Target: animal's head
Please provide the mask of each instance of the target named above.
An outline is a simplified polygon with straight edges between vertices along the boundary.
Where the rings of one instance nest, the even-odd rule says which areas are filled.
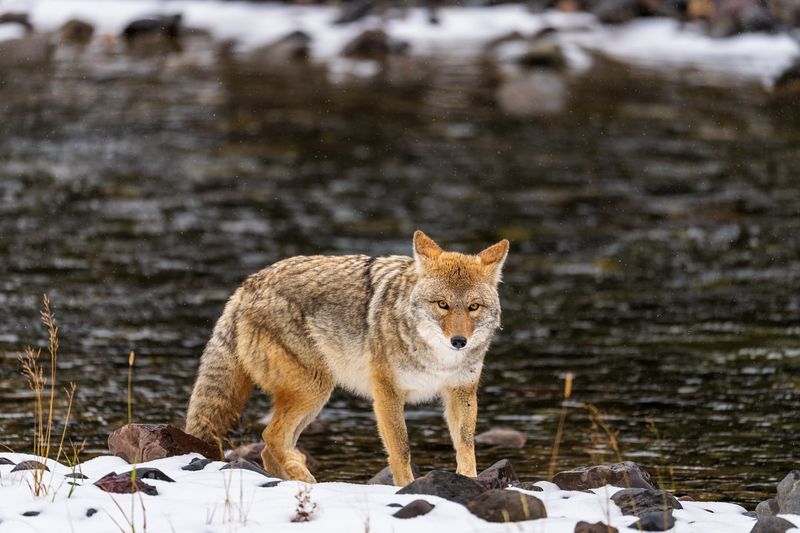
[[[421,333],[433,347],[455,350],[466,350],[476,346],[485,346],[500,324],[500,305],[497,286],[501,279],[501,271],[509,249],[509,241],[503,240],[474,255],[443,251],[436,243],[421,231],[416,231],[413,238],[413,246],[418,278],[416,286],[412,294],[413,312]]]

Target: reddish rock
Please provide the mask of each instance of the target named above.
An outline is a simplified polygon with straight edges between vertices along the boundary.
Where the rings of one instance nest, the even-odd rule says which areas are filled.
[[[156,487],[147,484],[140,479],[132,479],[131,473],[118,474],[111,472],[94,483],[97,487],[106,492],[117,493],[133,493],[139,491],[152,496],[158,495]]]
[[[584,490],[602,487],[608,484],[619,487],[630,488],[657,489],[658,485],[644,468],[630,460],[625,462],[581,467],[557,473],[552,481],[564,490]]]
[[[191,453],[199,453],[212,460],[219,460],[221,456],[219,448],[188,434],[173,426],[165,424],[130,424],[115,431],[108,437],[108,445],[111,453],[128,461],[136,463]]]
[[[489,488],[504,488],[510,485],[515,486],[519,483],[519,479],[512,466],[509,460],[503,459],[478,474],[478,478],[492,478],[498,481],[499,486]]]

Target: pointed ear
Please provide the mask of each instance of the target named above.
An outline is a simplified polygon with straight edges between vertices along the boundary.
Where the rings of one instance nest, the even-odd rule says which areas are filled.
[[[509,250],[510,244],[508,240],[504,239],[499,242],[491,246],[480,252],[477,256],[483,265],[487,267],[494,276],[496,281],[500,282],[500,276],[501,270],[507,256]]]
[[[417,230],[413,236],[413,245],[414,255],[418,268],[423,268],[426,262],[438,258],[443,252],[441,248],[431,239],[421,231]]]

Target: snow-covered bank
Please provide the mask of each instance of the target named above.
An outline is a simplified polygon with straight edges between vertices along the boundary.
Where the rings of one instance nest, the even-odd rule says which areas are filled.
[[[212,461],[199,471],[182,470],[197,455],[191,454],[142,463],[138,468],[158,468],[175,482],[146,479],[147,483],[157,488],[158,496],[105,493],[93,484],[109,472],[123,473],[131,471],[131,466],[119,457],[105,456],[87,461],[73,469],[48,460],[44,480],[51,488],[47,496],[34,497],[29,486],[34,475],[31,470],[12,472],[14,464],[0,465],[0,532],[25,531],[79,531],[83,533],[133,530],[128,521],[133,522],[136,531],[162,532],[299,531],[335,532],[386,531],[419,533],[449,531],[501,532],[516,531],[572,533],[578,521],[609,523],[621,531],[636,521],[635,516],[623,516],[618,506],[608,499],[619,489],[608,486],[587,492],[562,490],[550,482],[535,483],[542,491],[525,491],[544,502],[548,517],[512,525],[486,522],[471,514],[464,506],[434,496],[396,495],[397,487],[340,483],[321,483],[311,487],[310,499],[317,506],[309,523],[292,523],[297,507],[297,496],[304,484],[290,481],[273,484],[277,480],[252,471],[220,469],[225,463]],[[756,521],[742,513],[746,511],[738,505],[709,502],[681,502],[684,508],[675,511],[675,532],[720,533],[747,533]],[[436,506],[429,514],[410,519],[399,519],[391,515],[398,510],[389,504],[406,504],[421,498]],[[2,453],[0,457],[13,464],[35,458],[30,455]],[[71,490],[69,474],[79,472],[87,477]],[[799,527],[800,515],[781,515]]]
[[[312,37],[311,50],[314,59],[325,60],[338,56],[345,44],[363,31],[380,25],[391,37],[406,41],[411,45],[411,54],[438,51],[454,54],[475,54],[491,40],[515,31],[528,35],[548,26],[559,29],[559,39],[564,46],[598,52],[618,60],[660,68],[692,68],[724,75],[768,80],[774,78],[800,56],[800,45],[787,35],[747,34],[721,39],[710,38],[695,26],[664,18],[638,19],[620,26],[609,26],[598,23],[594,16],[584,13],[531,13],[521,5],[486,7],[443,8],[440,12],[440,25],[429,24],[427,11],[420,8],[389,12],[384,16],[373,15],[350,24],[334,25],[339,12],[335,7],[192,0],[161,1],[149,0],[11,0],[3,3],[2,8],[29,12],[34,26],[41,30],[54,30],[71,18],[84,19],[94,24],[100,33],[118,34],[131,20],[154,13],[183,13],[185,25],[209,29],[217,39],[235,39],[241,48],[248,49],[274,41],[295,30],[304,31]]]

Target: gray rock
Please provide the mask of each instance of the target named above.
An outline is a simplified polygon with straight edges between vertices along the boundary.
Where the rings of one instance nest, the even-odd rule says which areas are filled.
[[[38,461],[32,460],[27,460],[19,463],[10,471],[13,472],[28,470],[40,470],[49,471],[49,468],[43,463]]]
[[[50,35],[46,34],[31,34],[24,37],[0,41],[0,67],[7,67],[22,66],[27,68],[47,65],[50,61],[52,57],[54,49]]]
[[[618,533],[618,530],[614,527],[601,522],[594,523],[594,524],[583,521],[577,523],[573,533]]]
[[[135,475],[136,479],[147,479],[164,481],[169,482],[175,482],[175,480],[171,478],[164,473],[160,470],[156,468],[146,467],[140,468],[135,468]],[[124,473],[126,475],[130,475],[133,471]]]
[[[395,485],[390,467],[388,465],[366,482],[369,485]],[[415,479],[420,476],[420,471],[418,466],[414,464],[411,464],[412,474]]]
[[[614,494],[611,499],[615,503],[619,506],[624,515],[633,515],[641,518],[648,513],[670,511],[674,509],[682,509],[682,506],[676,498],[670,494],[659,490],[649,489],[634,488],[632,489],[625,489]]]
[[[608,484],[615,486],[629,488],[657,489],[658,485],[644,467],[630,461],[625,462],[581,467],[557,473],[552,481],[564,490],[584,490],[602,487]]]
[[[199,471],[204,469],[206,465],[210,463],[208,459],[198,457],[191,460],[189,464],[182,467],[181,469],[187,471]]]
[[[548,517],[542,501],[535,497],[518,491],[496,489],[484,492],[471,500],[467,505],[468,509],[476,516],[490,522],[518,522],[526,520],[533,520]]]
[[[782,518],[772,516],[770,517],[759,518],[755,525],[750,531],[750,533],[783,533],[795,527],[792,523]]]
[[[13,465],[16,463],[14,463],[8,459],[3,457],[0,457],[0,465]]]
[[[523,490],[538,492],[543,492],[543,489],[535,484],[535,482],[522,482],[515,486]]]
[[[239,469],[246,470],[258,473],[266,477],[275,477],[259,466],[245,459],[240,458],[229,462],[227,464],[220,468],[220,470],[235,469]]]
[[[391,516],[401,519],[408,519],[427,514],[435,508],[436,506],[422,499],[418,499],[411,502],[397,511]]]
[[[800,470],[792,470],[779,484],[777,490],[777,503],[781,513],[794,514],[800,514]]]
[[[489,467],[478,474],[479,477],[494,478],[499,480],[502,488],[511,485],[515,485],[519,483],[519,479],[510,462],[508,459],[502,459]]]
[[[667,531],[675,526],[675,520],[671,511],[665,513],[662,511],[653,511],[640,516],[640,520],[635,523],[630,525],[629,527],[636,530],[647,531]]]
[[[374,60],[379,61],[387,59],[390,55],[399,55],[404,53],[408,50],[409,46],[408,42],[399,41],[392,39],[382,30],[366,30],[347,44],[342,51],[342,55],[353,59],[370,60]]]
[[[760,518],[777,515],[780,511],[777,501],[773,498],[766,500],[759,503],[756,508],[755,511],[757,518]]]
[[[504,428],[492,428],[489,430],[476,435],[474,440],[476,444],[483,446],[488,446],[514,448],[523,448],[527,439],[521,432],[512,429]]]
[[[398,491],[396,494],[422,494],[436,496],[464,505],[487,490],[482,485],[467,477],[459,474],[444,471],[434,470],[412,482]]]

